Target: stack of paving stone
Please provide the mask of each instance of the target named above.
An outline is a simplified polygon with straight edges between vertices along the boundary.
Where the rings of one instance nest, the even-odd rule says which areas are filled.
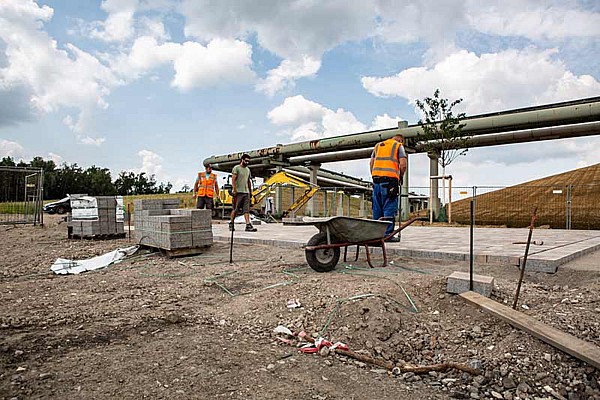
[[[185,209],[179,209],[179,199],[141,199],[134,201],[134,221],[135,225],[134,238],[140,244],[167,250],[172,250],[210,246],[213,242],[211,210]]]
[[[69,237],[86,237],[111,236],[115,235],[120,236],[124,235],[124,224],[123,220],[117,221],[117,208],[118,204],[115,196],[95,196],[97,207],[97,216],[93,213],[88,216],[77,216],[77,210],[74,210],[72,218],[68,225],[69,231]]]

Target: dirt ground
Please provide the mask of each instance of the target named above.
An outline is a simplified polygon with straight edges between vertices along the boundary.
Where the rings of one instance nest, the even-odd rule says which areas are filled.
[[[67,239],[67,229],[58,216],[50,216],[44,228],[27,226],[0,226],[0,398],[121,398],[344,399],[543,398],[600,399],[600,371],[481,311],[445,291],[445,277],[455,270],[468,271],[466,262],[397,258],[384,270],[367,270],[365,260],[339,263],[335,272],[318,274],[307,267],[303,251],[255,245],[235,245],[233,264],[229,264],[229,244],[217,243],[201,255],[176,259],[142,251],[125,261],[100,271],[64,276],[53,275],[49,268],[56,258],[85,259],[132,244],[126,239],[96,241]],[[563,331],[600,346],[600,257],[598,252],[560,267],[557,274],[526,273],[519,310]],[[324,350],[319,354],[299,353],[296,339],[289,345],[281,342],[273,331],[278,325],[347,344],[352,351],[401,366],[456,362],[481,370],[478,376],[453,369],[421,374],[392,371]],[[476,273],[495,276],[494,300],[511,305],[519,273],[515,266],[499,265],[476,265]],[[288,308],[288,301],[299,302],[300,307]]]

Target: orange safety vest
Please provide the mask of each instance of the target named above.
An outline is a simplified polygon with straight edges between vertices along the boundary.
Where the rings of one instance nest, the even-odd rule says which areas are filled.
[[[200,198],[206,196],[212,198],[214,197],[214,189],[217,178],[216,174],[211,173],[207,179],[205,172],[198,172],[198,190],[197,194]]]
[[[400,179],[400,172],[398,154],[399,146],[403,145],[391,137],[390,139],[384,141],[377,144],[374,149],[374,159],[372,173],[372,177],[388,177],[396,179]]]

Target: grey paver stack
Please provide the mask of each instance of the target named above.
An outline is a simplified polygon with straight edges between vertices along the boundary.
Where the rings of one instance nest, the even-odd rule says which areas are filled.
[[[94,196],[97,203],[97,218],[89,219],[78,219],[73,217],[69,223],[70,233],[75,236],[80,237],[91,237],[111,235],[124,235],[124,221],[117,221],[117,201],[115,196]]]
[[[135,226],[134,235],[136,242],[149,246],[169,250],[210,246],[213,242],[211,215],[211,210],[185,209],[179,209],[179,199],[140,199],[134,201],[134,222]]]

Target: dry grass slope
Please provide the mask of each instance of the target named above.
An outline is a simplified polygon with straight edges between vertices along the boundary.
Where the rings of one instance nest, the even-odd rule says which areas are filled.
[[[524,227],[529,225],[532,207],[538,207],[537,213],[538,217],[537,226],[546,225],[552,228],[566,228],[566,214],[569,190],[571,194],[571,229],[600,229],[600,163],[592,166],[578,169],[479,195],[476,198],[476,223],[488,225],[505,225],[509,227]],[[452,203],[452,217],[453,221],[464,224],[469,224],[470,199],[464,199]]]

